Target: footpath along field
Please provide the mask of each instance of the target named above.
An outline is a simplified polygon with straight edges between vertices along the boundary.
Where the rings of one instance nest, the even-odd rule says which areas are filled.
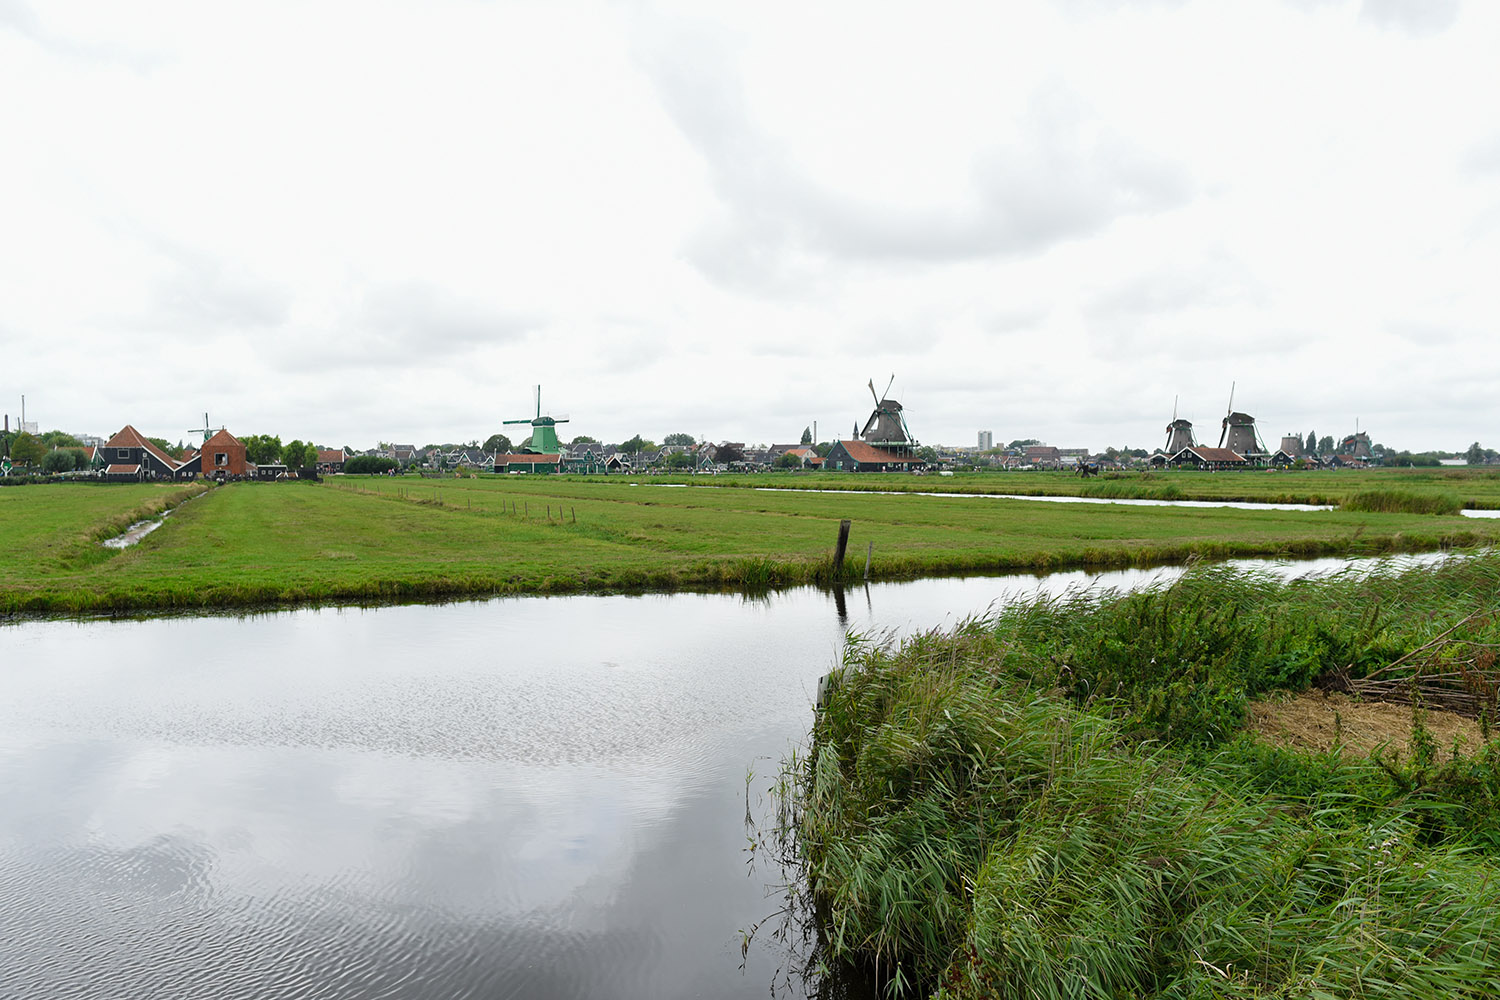
[[[858,579],[873,542],[872,576],[882,578],[953,573],[1120,566],[1204,556],[1359,554],[1489,544],[1500,534],[1500,522],[1445,515],[1133,507],[917,496],[679,488],[626,482],[492,476],[468,479],[338,477],[321,484],[237,484],[209,489],[136,546],[116,553],[99,547],[99,538],[129,522],[134,511],[187,495],[181,487],[56,485],[0,489],[0,613],[240,607],[296,601],[425,599],[473,595],[654,588],[763,587],[833,579],[829,558],[840,519],[852,519],[853,529],[841,579]]]

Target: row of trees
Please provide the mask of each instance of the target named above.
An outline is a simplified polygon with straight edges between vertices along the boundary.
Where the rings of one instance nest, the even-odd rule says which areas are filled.
[[[247,459],[257,465],[281,463],[289,468],[311,468],[317,465],[318,449],[315,444],[295,439],[283,446],[279,436],[271,435],[248,435],[240,439],[246,448]]]

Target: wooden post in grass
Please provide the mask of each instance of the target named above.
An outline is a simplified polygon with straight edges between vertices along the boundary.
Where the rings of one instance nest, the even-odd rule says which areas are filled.
[[[848,538],[851,526],[851,520],[845,519],[840,522],[835,552],[832,564],[835,579],[840,575],[845,556]]]
[[[570,507],[570,510],[572,519],[572,523],[576,524],[576,508]]]
[[[864,579],[868,581],[870,574],[871,561],[873,552],[873,541],[870,541],[867,551],[867,559],[864,574]]]

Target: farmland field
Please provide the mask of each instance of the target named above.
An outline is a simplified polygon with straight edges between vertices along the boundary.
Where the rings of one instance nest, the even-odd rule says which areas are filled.
[[[1378,468],[1358,470],[1254,470],[1210,472],[1182,469],[1106,472],[1086,480],[1069,471],[962,472],[950,476],[897,474],[855,475],[844,473],[776,473],[714,477],[716,486],[750,488],[760,487],[863,491],[955,492],[1001,495],[1074,496],[1116,499],[1207,500],[1333,505],[1361,491],[1396,490],[1422,495],[1451,495],[1460,507],[1475,509],[1500,509],[1500,471],[1482,468]],[[669,481],[686,483],[696,481],[685,477]]]
[[[148,506],[187,495],[181,487],[34,486],[0,490],[0,612],[26,612],[233,607],[297,601],[426,599],[484,594],[668,588],[762,587],[833,579],[829,558],[841,518],[854,522],[849,548],[838,578],[859,579],[868,555],[873,578],[1143,564],[1200,556],[1356,554],[1486,544],[1500,534],[1500,522],[1430,515],[1059,504],[988,498],[684,488],[626,481],[543,477],[447,479],[337,477],[321,484],[237,484],[213,489],[178,511],[138,545],[116,553],[101,549],[99,540]]]

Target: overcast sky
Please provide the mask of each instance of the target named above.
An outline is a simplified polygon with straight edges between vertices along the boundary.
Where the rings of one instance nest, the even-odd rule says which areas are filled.
[[[1359,426],[1393,449],[1500,447],[1500,3],[1447,0],[1309,0],[1273,2],[738,3],[150,2],[0,2],[0,409],[52,428],[108,435],[126,423],[175,442],[201,421],[333,446],[480,440],[529,412],[536,382],[547,410],[572,417],[562,434],[791,441],[816,419],[820,438],[846,437],[890,378],[922,442],[973,445],[978,429],[1065,446],[1160,446],[1174,404],[1213,445],[1231,392],[1273,448],[1283,432],[1342,435]]]

